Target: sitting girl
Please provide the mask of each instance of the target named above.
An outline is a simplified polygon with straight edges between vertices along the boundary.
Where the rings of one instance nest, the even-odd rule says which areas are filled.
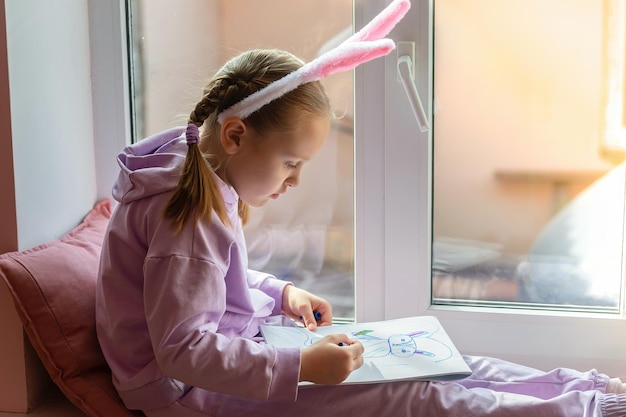
[[[112,370],[115,387],[128,408],[142,410],[148,417],[327,416],[508,416],[626,416],[626,394],[621,381],[593,371],[583,372],[565,369],[544,372],[490,358],[465,357],[473,375],[455,382],[420,382],[410,381],[355,385],[337,385],[363,363],[363,346],[341,334],[330,335],[303,349],[277,348],[264,343],[259,334],[260,324],[280,321],[285,316],[302,321],[311,329],[332,323],[332,308],[327,301],[270,275],[249,270],[242,228],[248,218],[248,206],[260,207],[298,185],[303,167],[319,150],[327,137],[332,110],[321,83],[314,79],[328,74],[328,66],[305,65],[291,54],[276,50],[254,50],[240,54],[226,63],[207,85],[186,126],[161,132],[126,148],[119,156],[121,171],[112,191],[117,202],[103,245],[96,298],[97,333],[105,357]],[[381,52],[361,51],[358,60],[339,67],[343,69],[388,52],[388,48]],[[299,381],[310,381],[320,386],[299,387]],[[330,62],[342,64],[336,55]]]

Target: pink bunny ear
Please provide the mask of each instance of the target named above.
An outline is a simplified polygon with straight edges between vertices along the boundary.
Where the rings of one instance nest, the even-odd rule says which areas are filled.
[[[229,117],[245,118],[265,105],[305,83],[318,80],[331,74],[352,69],[360,64],[387,54],[395,48],[395,43],[389,39],[383,39],[405,15],[410,7],[410,0],[394,0],[387,7],[359,31],[335,48],[325,53],[297,70],[257,91],[219,114],[217,119],[220,124]]]
[[[406,14],[411,6],[410,0],[394,0],[365,26],[353,35],[344,41],[344,43],[359,41],[380,39],[386,36]]]
[[[309,75],[305,76],[306,81],[314,81],[332,74],[349,70],[354,68],[360,64],[385,55],[395,48],[395,43],[389,39],[382,39],[377,41],[365,42],[352,42],[348,44],[343,44],[321,56],[317,59],[309,63],[311,68],[303,71]]]

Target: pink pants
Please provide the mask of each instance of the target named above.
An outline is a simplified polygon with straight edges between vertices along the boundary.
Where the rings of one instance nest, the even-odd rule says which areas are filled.
[[[465,357],[473,373],[466,379],[450,382],[398,382],[379,384],[347,385],[300,388],[296,402],[282,402],[256,401],[227,396],[223,396],[218,404],[207,404],[207,392],[200,389],[193,389],[176,403],[164,408],[145,412],[148,417],[236,417],[240,416],[269,417],[291,416],[298,417],[348,417],[352,416],[401,417],[469,417],[473,416],[490,417],[599,417],[626,416],[626,395],[604,394],[609,377],[594,371],[582,372],[561,368],[546,372],[491,358]]]

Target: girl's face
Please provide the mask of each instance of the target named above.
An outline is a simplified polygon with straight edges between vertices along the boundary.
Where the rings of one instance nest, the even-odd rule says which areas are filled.
[[[330,124],[329,118],[311,115],[307,115],[301,119],[295,131],[287,133],[274,133],[262,136],[239,120],[235,119],[235,126],[227,135],[225,148],[230,157],[224,168],[224,174],[226,181],[232,185],[242,200],[251,206],[258,207],[265,205],[270,199],[275,199],[286,192],[288,188],[299,185],[301,172],[304,164],[314,156],[321,148],[327,136]],[[223,128],[222,135],[226,134]]]

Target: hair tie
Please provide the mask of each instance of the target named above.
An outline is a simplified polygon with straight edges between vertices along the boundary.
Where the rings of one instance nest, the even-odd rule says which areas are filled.
[[[295,71],[269,84],[218,114],[218,121],[221,125],[225,119],[231,117],[245,118],[270,102],[295,89],[300,85],[320,79],[334,73],[350,70],[363,63],[381,56],[385,56],[395,48],[394,41],[385,37],[405,15],[411,6],[410,0],[393,0],[388,6],[359,31],[335,48],[324,53]]]
[[[197,144],[199,140],[199,130],[197,126],[193,123],[189,122],[187,126],[186,131],[186,139],[187,145]]]

